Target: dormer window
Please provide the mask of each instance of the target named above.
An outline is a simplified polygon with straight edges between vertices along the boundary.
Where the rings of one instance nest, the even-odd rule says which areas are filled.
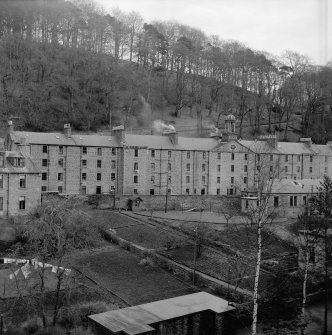
[[[22,157],[8,157],[8,160],[11,165],[15,167],[24,167],[25,165],[25,159]]]

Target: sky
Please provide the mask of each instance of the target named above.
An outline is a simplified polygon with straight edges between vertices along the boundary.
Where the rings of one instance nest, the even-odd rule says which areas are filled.
[[[254,50],[268,52],[280,57],[285,50],[291,50],[308,56],[314,64],[323,65],[332,59],[332,0],[326,0],[94,0],[109,12],[114,8],[118,8],[125,12],[136,11],[140,13],[147,24],[154,20],[163,21],[175,20],[183,24],[198,28],[208,35],[217,35],[222,39],[239,41]]]

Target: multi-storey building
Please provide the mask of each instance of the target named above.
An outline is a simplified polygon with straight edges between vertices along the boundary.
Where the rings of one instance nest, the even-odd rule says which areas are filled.
[[[0,152],[0,216],[7,216],[21,214],[26,214],[40,204],[41,198],[41,186],[40,173],[32,161],[29,157],[24,157],[22,153],[11,151]]]
[[[325,175],[332,176],[332,145],[315,145],[308,139],[301,139],[300,143],[278,142],[275,135],[261,137],[254,141],[237,139],[235,132],[235,118],[231,115],[226,118],[223,134],[218,130],[213,133],[210,138],[194,138],[182,137],[172,128],[166,129],[161,135],[140,135],[126,134],[123,126],[113,128],[111,135],[80,135],[71,133],[70,125],[66,124],[63,133],[43,133],[14,131],[12,123],[9,127],[9,131],[5,141],[5,149],[20,151],[26,157],[31,157],[37,168],[41,170],[41,190],[72,194],[93,194],[114,192],[123,195],[163,195],[167,193],[174,195],[227,195],[238,194],[245,189],[254,185],[257,173],[261,173],[260,166],[268,166],[275,179],[320,179]]]

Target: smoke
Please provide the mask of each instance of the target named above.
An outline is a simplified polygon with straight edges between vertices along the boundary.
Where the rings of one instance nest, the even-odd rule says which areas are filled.
[[[155,132],[158,133],[163,133],[165,131],[176,131],[174,126],[166,124],[166,123],[161,120],[154,120],[152,126]]]
[[[206,122],[203,122],[203,128],[212,130],[214,133],[218,133],[218,129],[215,125],[214,123],[208,121],[204,121]]]

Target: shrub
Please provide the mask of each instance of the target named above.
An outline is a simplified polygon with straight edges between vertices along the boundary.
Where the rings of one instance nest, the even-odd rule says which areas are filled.
[[[139,265],[144,266],[149,266],[154,267],[155,265],[151,257],[145,257],[147,258],[143,258],[139,263]]]

